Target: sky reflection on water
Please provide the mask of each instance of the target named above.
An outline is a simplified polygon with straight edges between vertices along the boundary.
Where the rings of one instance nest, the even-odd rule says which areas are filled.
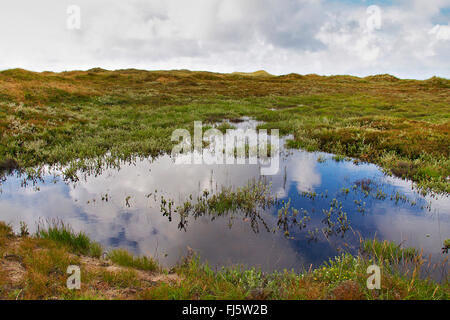
[[[0,220],[12,223],[17,230],[20,221],[25,221],[32,231],[39,219],[61,218],[76,230],[82,230],[108,248],[123,247],[140,254],[155,255],[164,265],[173,265],[185,255],[189,246],[212,265],[241,264],[260,267],[266,270],[307,267],[311,264],[317,265],[344,249],[353,252],[357,251],[359,234],[365,237],[391,240],[424,249],[425,254],[431,254],[437,259],[443,256],[440,250],[444,239],[450,237],[450,199],[446,197],[423,197],[411,190],[411,182],[383,175],[377,166],[369,164],[356,165],[349,161],[335,162],[330,154],[291,150],[282,157],[279,174],[266,177],[272,184],[271,191],[286,202],[290,198],[292,207],[306,209],[312,218],[305,230],[294,230],[291,234],[295,239],[287,239],[281,232],[271,233],[261,228],[259,234],[253,231],[247,220],[235,219],[230,229],[228,218],[220,218],[212,221],[205,216],[190,222],[186,231],[178,229],[176,217],[172,223],[160,213],[160,195],[183,203],[191,193],[194,197],[205,189],[216,190],[224,186],[243,186],[251,179],[260,178],[259,165],[175,165],[170,156],[163,156],[151,161],[147,159],[121,165],[120,169],[106,168],[97,176],[87,175],[78,181],[67,183],[57,176],[48,175],[34,186],[21,187],[21,177],[11,175],[1,184],[0,205]],[[340,234],[326,238],[321,231],[324,226],[322,209],[328,209],[333,198],[342,203],[343,209],[347,214],[351,229],[345,233],[344,237]],[[264,211],[263,218],[271,228],[277,224],[277,208]],[[366,197],[357,182],[371,180],[371,195]],[[390,196],[397,192],[407,197],[409,202],[391,200]],[[387,195],[384,201],[373,196],[378,188]],[[308,232],[317,228],[319,232],[313,240]],[[313,199],[309,198],[304,192],[314,192],[318,195]],[[358,211],[364,201],[364,212]],[[318,162],[320,156],[325,162]],[[348,194],[342,188],[349,188]],[[354,201],[361,201],[359,207]],[[108,201],[102,200],[107,195]]]

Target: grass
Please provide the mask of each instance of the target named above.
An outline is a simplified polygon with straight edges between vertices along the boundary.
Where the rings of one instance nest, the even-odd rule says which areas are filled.
[[[444,253],[448,253],[448,252],[450,248],[450,239],[446,239],[445,241],[444,239],[442,251]]]
[[[417,187],[426,192],[449,193],[450,160],[450,108],[449,79],[434,78],[422,81],[398,79],[387,75],[362,78],[346,76],[323,77],[315,75],[298,75],[274,76],[261,72],[254,74],[220,74],[204,72],[176,71],[145,71],[132,69],[113,71],[98,69],[57,73],[37,73],[19,69],[0,71],[0,171],[6,173],[19,167],[31,174],[37,174],[32,168],[45,164],[64,166],[66,177],[75,179],[77,170],[96,170],[106,164],[115,164],[120,160],[129,160],[135,156],[155,156],[171,150],[173,144],[170,140],[172,131],[177,128],[193,129],[193,121],[198,120],[211,124],[226,119],[238,119],[243,116],[249,116],[265,122],[261,127],[279,129],[282,134],[294,134],[289,146],[314,151],[319,150],[378,164],[391,174],[416,181]]]
[[[246,268],[239,266],[214,268],[202,262],[198,256],[192,253],[169,272],[156,267],[156,261],[150,258],[135,257],[123,250],[114,250],[109,254],[110,260],[105,260],[79,255],[79,249],[58,237],[41,238],[37,235],[25,236],[14,235],[10,226],[0,221],[0,249],[8,254],[0,262],[0,298],[5,299],[190,299],[383,299],[425,299],[448,300],[450,291],[448,279],[439,284],[428,278],[419,277],[420,269],[424,267],[423,260],[418,252],[412,249],[404,249],[411,253],[413,273],[398,272],[392,268],[391,262],[374,254],[380,249],[369,251],[364,255],[353,255],[344,252],[320,266],[299,272],[286,270],[267,273],[255,268]],[[366,288],[367,267],[375,263],[380,266],[382,274],[381,290],[370,290]],[[81,269],[81,290],[69,290],[66,286],[67,275],[66,270],[69,265],[78,265]],[[385,252],[398,246],[377,242],[369,248],[379,248]],[[78,235],[66,226],[64,230],[72,233],[71,238],[76,239]],[[170,281],[170,274],[180,281]]]
[[[401,244],[399,245],[395,244],[394,242],[390,242],[386,240],[382,241],[375,239],[368,239],[364,240],[361,240],[361,249],[364,253],[368,253],[380,260],[382,259],[386,259],[390,261],[396,261],[404,259],[411,260],[419,254],[416,249],[412,248],[401,248]]]
[[[66,270],[69,265],[78,265],[80,262],[77,256],[71,255],[67,247],[62,247],[56,242],[49,240],[25,238],[14,252],[15,256],[19,257],[22,267],[25,271],[21,279],[12,284],[12,288],[20,288],[20,294],[16,298],[23,299],[47,299],[64,294],[68,291],[67,287],[60,285],[67,280]],[[21,270],[17,266],[15,270]]]
[[[113,287],[123,288],[134,287],[138,286],[139,284],[136,274],[133,270],[125,270],[127,271],[117,272],[111,272],[105,271],[101,273],[102,280],[106,282],[109,285]]]
[[[300,75],[273,76],[263,72],[226,74],[204,72],[123,70],[111,71],[96,68],[88,71],[52,72],[37,73],[19,69],[0,71],[0,176],[19,169],[32,177],[40,174],[40,168],[46,164],[62,167],[66,178],[76,180],[78,171],[98,172],[106,165],[116,166],[137,156],[154,156],[170,151],[173,145],[170,139],[173,130],[181,127],[193,131],[193,122],[199,120],[209,125],[228,119],[231,123],[245,115],[265,122],[260,128],[274,128],[294,136],[287,146],[313,151],[334,152],[336,162],[349,157],[380,165],[389,174],[413,180],[421,191],[450,194],[450,158],[450,80],[435,77],[424,81],[398,79],[388,75],[367,77]],[[39,227],[36,235],[19,237],[13,235],[11,227],[0,222],[0,254],[9,253],[18,275],[16,279],[8,269],[0,268],[0,297],[7,299],[102,299],[106,298],[193,299],[448,299],[448,281],[442,284],[418,277],[422,264],[419,253],[413,249],[402,248],[390,242],[363,241],[361,256],[344,255],[336,257],[319,268],[296,273],[288,271],[268,274],[256,269],[233,267],[215,270],[195,257],[178,266],[174,271],[183,281],[173,283],[165,280],[149,287],[140,277],[140,272],[160,272],[153,258],[135,257],[121,250],[111,251],[110,261],[126,269],[116,273],[97,266],[92,271],[86,265],[82,272],[83,285],[80,292],[69,291],[65,286],[67,265],[83,263],[77,255],[99,258],[103,249],[81,232],[77,233],[61,222],[53,221]],[[269,205],[263,188],[230,189],[213,196],[203,194],[195,204],[188,202],[179,208],[172,208],[169,201],[162,199],[161,208],[169,218],[176,212],[184,223],[189,215],[201,214],[220,215],[239,209],[257,222],[259,206]],[[375,261],[380,262],[383,272],[382,290],[370,292],[365,286],[367,265]],[[401,257],[408,257],[413,265],[412,274],[397,272],[391,265]],[[297,214],[286,206],[280,217],[288,221]],[[140,288],[138,294],[125,290],[130,286]],[[224,130],[232,126],[224,123],[219,129]]]
[[[46,224],[41,222],[37,225],[36,237],[40,239],[45,239],[50,240],[68,247],[74,252],[75,252],[96,257],[100,257],[103,251],[102,247],[98,243],[92,242],[88,236],[82,232],[76,233],[73,231],[71,227],[66,225],[63,221],[59,220],[49,220]]]
[[[207,189],[194,200],[191,194],[189,200],[184,202],[180,205],[175,207],[175,201],[172,199],[167,199],[161,196],[160,210],[163,215],[168,217],[170,222],[174,214],[179,215],[179,221],[178,228],[186,230],[189,217],[197,218],[203,216],[208,216],[214,219],[218,216],[224,216],[231,215],[236,212],[242,212],[244,218],[251,220],[251,226],[254,231],[258,231],[260,222],[268,231],[268,228],[261,215],[264,209],[269,208],[278,202],[270,193],[271,184],[269,184],[263,179],[253,179],[243,186],[235,188],[229,187],[222,187],[221,192],[210,193]]]
[[[439,285],[429,280],[424,280],[415,278],[411,279],[404,275],[388,273],[382,264],[382,286],[380,290],[370,290],[366,288],[367,275],[366,270],[373,260],[347,254],[343,254],[315,269],[298,273],[286,270],[281,272],[266,273],[254,268],[248,269],[236,267],[232,267],[215,270],[206,264],[202,264],[196,257],[178,267],[177,272],[183,276],[183,282],[177,285],[165,285],[149,288],[139,296],[144,299],[275,299],[298,299],[302,300],[315,299],[337,299],[341,300],[370,299],[448,299],[449,292],[448,283]]]
[[[139,270],[154,271],[158,270],[159,267],[157,262],[153,259],[145,256],[139,257],[134,256],[127,251],[122,249],[114,249],[108,253],[108,258],[113,262],[121,266],[134,268]]]
[[[11,226],[7,224],[2,221],[0,221],[0,255],[3,255],[3,251],[2,249],[4,246],[8,241],[8,239],[14,236],[13,231]]]
[[[13,234],[12,227],[4,222],[2,221],[0,221],[0,238],[4,238],[11,237]]]
[[[264,178],[250,180],[247,184],[241,187],[224,187],[211,193],[207,189],[194,200],[191,194],[188,199],[176,207],[174,198],[167,199],[161,195],[160,212],[172,222],[174,214],[179,216],[178,228],[186,231],[190,218],[208,217],[212,220],[219,216],[228,218],[228,226],[231,227],[234,219],[238,216],[245,221],[250,223],[250,226],[255,233],[259,233],[260,229],[270,232],[282,231],[286,238],[294,239],[291,234],[294,229],[305,230],[311,235],[308,225],[311,220],[311,213],[301,207],[300,211],[291,205],[291,197],[287,200],[280,200],[277,196],[273,196],[271,192],[271,184]],[[344,235],[350,228],[349,221],[341,203],[334,197],[322,211],[324,215],[322,232],[327,237],[334,235]],[[270,226],[265,220],[267,209],[277,207],[277,220],[276,225]],[[301,196],[314,200],[317,196],[322,199],[328,196],[322,192],[319,196],[314,192],[301,192]]]

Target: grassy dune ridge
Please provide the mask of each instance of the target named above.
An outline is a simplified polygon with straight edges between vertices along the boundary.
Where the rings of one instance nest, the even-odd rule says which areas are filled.
[[[68,164],[67,177],[73,176],[77,169],[95,167],[108,162],[140,156],[157,155],[172,149],[171,134],[175,128],[193,129],[194,120],[212,123],[221,120],[249,116],[265,121],[264,128],[279,128],[283,134],[293,134],[294,139],[289,143],[291,147],[325,151],[377,164],[396,176],[412,179],[421,190],[448,194],[450,190],[450,138],[450,80],[435,77],[424,81],[399,79],[389,75],[380,75],[361,78],[350,76],[287,75],[274,76],[262,71],[251,74],[244,73],[222,74],[184,70],[166,71],[146,71],[133,69],[109,71],[98,68],[86,71],[52,72],[37,73],[19,69],[0,71],[0,172],[18,168],[27,169],[44,164]]]
[[[0,222],[0,299],[444,299],[448,299],[450,290],[448,281],[441,283],[419,277],[420,271],[427,268],[427,262],[416,249],[404,248],[392,243],[369,240],[361,241],[361,253],[356,256],[345,253],[332,259],[315,269],[311,268],[300,273],[286,270],[278,272],[266,273],[254,268],[233,267],[213,268],[204,263],[192,251],[178,264],[170,270],[164,269],[152,257],[136,257],[122,249],[110,250],[106,256],[101,254],[102,248],[82,233],[76,233],[69,226],[54,221],[42,226],[34,235],[29,235],[27,226],[22,224],[20,234],[14,234],[10,225]],[[373,263],[381,267],[381,290],[367,290],[366,282],[368,277],[367,267]],[[69,290],[66,285],[68,276],[66,268],[70,265],[78,265],[81,271],[81,288],[77,290]],[[398,270],[405,263],[410,263],[410,274]]]

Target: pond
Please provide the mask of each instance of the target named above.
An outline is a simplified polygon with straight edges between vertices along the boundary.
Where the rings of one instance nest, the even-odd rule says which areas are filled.
[[[200,255],[201,259],[215,266],[238,264],[261,267],[264,271],[307,268],[320,264],[343,251],[354,253],[358,251],[360,237],[391,240],[403,246],[412,246],[424,250],[425,255],[431,254],[435,261],[445,257],[441,250],[443,241],[450,236],[450,198],[443,196],[423,196],[413,190],[411,182],[386,175],[376,165],[336,158],[331,154],[283,149],[278,174],[261,177],[259,164],[233,165],[176,165],[170,155],[124,162],[117,168],[104,168],[95,174],[79,173],[79,181],[64,181],[58,171],[49,171],[34,183],[24,184],[24,176],[16,173],[5,177],[1,185],[0,204],[0,220],[10,223],[18,230],[20,221],[24,221],[33,231],[39,220],[58,218],[69,224],[77,231],[81,230],[108,248],[122,247],[139,254],[155,256],[164,266],[175,265],[191,249]],[[176,215],[171,219],[161,213],[161,196],[179,205],[193,197],[192,202],[207,189],[210,194],[218,193],[224,187],[238,187],[247,185],[250,181],[262,181],[270,187],[270,194],[277,200],[269,207],[261,208],[256,229],[251,219],[238,212],[221,216],[201,215],[189,218],[189,223],[181,229]],[[305,217],[302,227],[290,227],[288,236],[279,225],[279,209],[298,210],[300,217]],[[255,127],[259,122],[247,120],[236,125],[241,128]]]

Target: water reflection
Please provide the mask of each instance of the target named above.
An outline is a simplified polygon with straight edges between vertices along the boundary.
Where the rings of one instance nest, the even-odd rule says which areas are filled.
[[[76,182],[65,183],[59,176],[46,175],[34,185],[22,186],[23,178],[11,175],[1,184],[0,207],[0,219],[9,222],[18,227],[20,221],[25,221],[32,230],[39,218],[61,218],[72,225],[75,230],[82,230],[107,247],[123,247],[140,254],[155,255],[163,264],[174,265],[186,252],[189,246],[213,265],[233,264],[237,263],[261,267],[266,270],[307,267],[321,263],[341,250],[357,251],[359,236],[391,240],[424,249],[425,254],[431,254],[437,259],[441,256],[442,241],[450,236],[450,201],[448,197],[423,197],[411,190],[410,182],[386,176],[374,165],[332,160],[332,155],[294,150],[287,153],[281,158],[281,167],[278,175],[265,177],[265,182],[271,185],[271,195],[278,200],[269,208],[258,212],[269,228],[269,233],[262,227],[256,233],[250,219],[239,213],[234,214],[231,225],[229,215],[213,219],[208,214],[190,220],[186,228],[180,230],[176,216],[170,221],[161,212],[161,196],[178,204],[184,203],[192,195],[193,201],[206,190],[215,194],[223,188],[236,188],[261,179],[259,165],[176,165],[168,155],[154,159],[143,159],[121,164],[120,168],[106,168],[96,175],[86,175]],[[289,229],[288,237],[283,227],[274,233],[279,221],[278,214],[287,204],[299,212],[297,223],[306,211],[309,218]],[[344,233],[342,218],[344,214],[348,226]],[[330,207],[334,208],[327,221]],[[242,126],[258,124],[245,122]]]

